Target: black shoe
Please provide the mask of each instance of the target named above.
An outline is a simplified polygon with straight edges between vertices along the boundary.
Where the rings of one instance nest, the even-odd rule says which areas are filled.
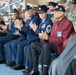
[[[24,74],[28,74],[31,70],[31,68],[27,68],[23,71],[21,72]]]
[[[25,69],[25,66],[18,64],[14,66],[13,65],[12,69],[17,70]]]
[[[6,63],[6,60],[4,59],[0,58],[0,64],[2,64]]]
[[[14,62],[7,62],[6,65],[11,67],[17,64],[13,61]]]
[[[17,64],[13,61],[14,62],[10,62],[6,63],[6,65],[11,67]]]
[[[41,75],[48,75],[48,73],[44,74],[46,73],[42,73]]]
[[[26,75],[39,75],[39,72],[35,72],[32,70],[30,70],[32,71],[27,74],[23,74]]]
[[[10,66],[11,62],[6,62],[5,66],[6,64],[6,66]]]

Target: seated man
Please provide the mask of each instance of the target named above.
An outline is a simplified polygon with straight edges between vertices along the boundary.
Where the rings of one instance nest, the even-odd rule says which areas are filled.
[[[35,33],[30,27],[29,25],[30,23],[34,23],[38,25],[37,26],[39,25],[40,21],[40,19],[34,15],[33,16],[32,9],[31,7],[27,5],[25,9],[25,17],[24,21],[25,19],[25,24],[24,25],[22,23],[18,21],[16,21],[16,26],[19,30],[20,31],[15,34],[20,34],[20,37],[19,38],[9,42],[4,45],[6,53],[6,55],[7,65],[11,67],[16,70],[19,70],[25,68],[25,66],[23,64],[23,57],[24,59],[23,54],[24,50],[23,52],[24,48],[24,46],[29,45],[34,41],[38,41],[39,39],[37,35]],[[23,26],[22,28],[21,26],[20,28],[20,24],[22,26],[23,25]]]
[[[15,26],[14,24],[15,20],[19,19],[19,14],[17,10],[15,9],[14,8],[13,13],[12,17],[13,15],[13,20],[14,20],[11,25],[11,30],[8,30],[6,34],[6,36],[1,36],[0,39],[0,64],[3,63],[4,63],[5,59],[4,52],[3,48],[4,50],[3,45],[11,40],[16,38],[20,36],[19,35],[15,35],[14,33],[17,29],[18,30]],[[5,25],[4,28],[6,28]],[[3,27],[3,26],[2,25],[2,27]]]
[[[66,46],[63,52],[57,59],[53,61],[50,67],[49,71],[49,75],[64,75],[66,71],[66,74],[66,75],[70,75],[71,73],[72,72],[67,71],[66,70],[68,66],[70,67],[71,65],[69,66],[70,63],[74,58],[74,55],[76,55],[76,49],[75,51],[76,47],[75,45],[76,45],[75,39],[76,41],[75,37],[76,39],[76,34],[74,35],[73,34],[75,33],[71,34],[73,35],[73,36],[72,36],[67,40],[65,40],[64,45],[65,46]],[[68,6],[69,5],[68,9],[69,13],[67,16],[69,20],[71,20],[74,26],[75,31],[76,30],[76,26],[75,28],[76,24],[75,26],[76,16],[75,18],[76,14],[75,12],[76,10],[75,6],[76,8],[76,0],[72,0],[72,2],[69,2]],[[68,70],[69,69],[71,68],[68,68]],[[66,43],[67,41],[67,45]],[[74,74],[72,74],[72,75],[73,75]]]
[[[47,7],[49,8],[47,16],[51,21],[52,19],[52,23],[54,19],[53,15],[54,13],[54,8],[56,7],[57,3],[53,2],[48,2]]]
[[[49,65],[51,61],[51,55],[50,57],[51,52],[55,51],[58,55],[62,53],[64,49],[63,46],[63,42],[67,39],[69,38],[70,34],[74,32],[74,29],[71,21],[68,20],[64,15],[65,10],[63,6],[57,5],[55,9],[53,10],[55,10],[54,13],[54,19],[56,19],[56,21],[53,25],[50,36],[47,35],[46,32],[43,32],[39,34],[39,36],[40,38],[45,40],[46,43],[44,44],[38,43],[36,42],[32,43],[30,48],[29,49],[30,53],[29,51],[29,55],[28,58],[33,61],[33,70],[30,72],[28,73],[31,75],[39,75],[38,68],[38,63],[43,64],[43,69],[42,73],[43,71],[42,75],[48,75],[48,71]]]
[[[67,68],[70,63],[74,58],[74,55],[76,55],[76,41],[75,43],[76,37],[76,33],[74,34],[73,32],[73,35],[68,39],[67,44],[64,50],[60,56],[52,62],[52,63],[49,70],[49,75],[64,75]],[[67,75],[68,75],[68,74],[67,73]],[[72,73],[72,75],[73,75],[73,74]]]

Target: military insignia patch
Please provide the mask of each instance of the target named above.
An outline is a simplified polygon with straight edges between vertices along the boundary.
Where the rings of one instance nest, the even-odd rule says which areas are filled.
[[[46,32],[49,33],[50,33],[51,29],[51,25],[48,25],[46,29]]]
[[[62,10],[62,8],[59,9]]]
[[[38,9],[41,10],[41,8]]]

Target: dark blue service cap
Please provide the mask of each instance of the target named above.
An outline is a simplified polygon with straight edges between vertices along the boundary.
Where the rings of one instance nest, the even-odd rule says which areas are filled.
[[[46,5],[42,5],[38,7],[38,13],[47,12],[48,8],[49,9]]]
[[[76,4],[76,0],[72,0],[72,3],[75,4]]]
[[[65,8],[63,7],[64,6],[58,5],[53,9],[56,10],[60,11],[65,12]]]
[[[33,8],[28,5],[26,5],[25,12],[31,9]]]
[[[54,6],[54,8],[57,4],[58,3],[52,2],[48,2],[48,6]]]
[[[16,9],[13,9],[13,13],[18,13],[20,12]]]

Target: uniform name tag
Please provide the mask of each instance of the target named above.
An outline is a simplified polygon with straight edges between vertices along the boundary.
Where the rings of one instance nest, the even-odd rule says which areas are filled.
[[[62,36],[62,32],[60,31],[57,32],[57,37],[61,37]]]

